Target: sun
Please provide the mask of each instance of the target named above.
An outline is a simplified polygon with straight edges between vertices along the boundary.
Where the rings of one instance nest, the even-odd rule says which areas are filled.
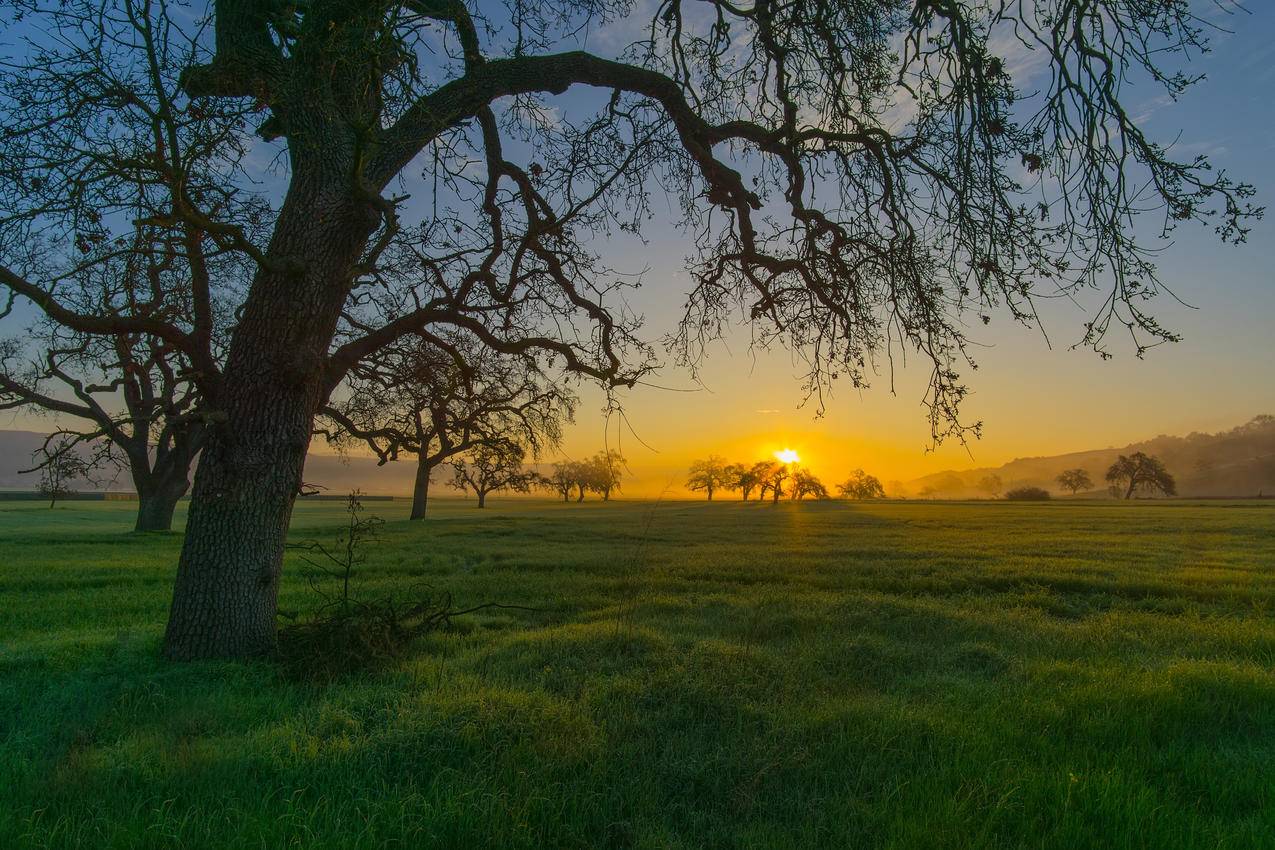
[[[799,462],[800,458],[796,450],[785,448],[774,453],[775,457],[784,464],[791,464]]]

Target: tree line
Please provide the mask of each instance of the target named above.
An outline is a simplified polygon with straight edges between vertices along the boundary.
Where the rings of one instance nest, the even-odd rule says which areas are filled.
[[[755,492],[759,501],[769,500],[776,502],[785,497],[798,501],[805,498],[826,499],[831,497],[827,487],[809,470],[797,463],[784,463],[777,460],[763,460],[752,463],[731,463],[716,454],[694,462],[690,467],[686,486],[690,491],[704,492],[710,502],[718,492],[739,492],[743,501],[748,501]],[[885,491],[879,479],[859,469],[854,471],[846,481],[836,486],[839,496],[848,499],[872,499],[885,498]]]

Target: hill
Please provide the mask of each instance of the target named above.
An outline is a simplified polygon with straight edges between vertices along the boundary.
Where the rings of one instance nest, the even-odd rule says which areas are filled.
[[[979,479],[991,474],[999,475],[1006,489],[1021,486],[1040,486],[1057,493],[1056,475],[1067,469],[1084,468],[1095,483],[1095,488],[1089,495],[1105,495],[1104,475],[1110,465],[1119,455],[1139,451],[1160,457],[1177,480],[1180,495],[1188,497],[1246,497],[1275,494],[1275,416],[1260,415],[1245,424],[1229,430],[1212,434],[1195,432],[1183,437],[1164,435],[1122,447],[1093,450],[1058,455],[1015,459],[1001,466],[935,473],[906,482],[902,496],[928,495],[943,498],[968,498],[986,496],[977,486]]]

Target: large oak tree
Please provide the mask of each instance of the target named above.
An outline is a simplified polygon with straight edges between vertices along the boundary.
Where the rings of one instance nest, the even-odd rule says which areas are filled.
[[[1002,311],[1030,323],[1033,293],[1100,289],[1109,295],[1085,330],[1085,341],[1101,351],[1110,328],[1128,329],[1139,348],[1174,337],[1146,308],[1157,278],[1131,223],[1138,213],[1156,209],[1166,232],[1184,220],[1210,220],[1227,240],[1243,237],[1249,191],[1196,159],[1180,162],[1143,132],[1127,93],[1130,82],[1154,81],[1176,95],[1195,79],[1173,65],[1204,45],[1189,0],[705,0],[660,0],[646,21],[624,0],[512,0],[500,5],[447,0],[216,0],[202,29],[198,15],[141,0],[26,1],[27,26],[46,57],[20,64],[18,76],[48,80],[49,99],[15,102],[11,78],[0,97],[5,127],[49,128],[84,151],[112,146],[111,115],[134,107],[127,92],[95,90],[87,64],[136,60],[137,37],[116,37],[117,22],[182,14],[184,29],[141,28],[177,42],[188,57],[172,107],[252,107],[262,145],[226,148],[234,173],[267,179],[270,150],[278,152],[285,179],[261,246],[212,208],[174,191],[169,219],[254,262],[254,276],[238,307],[224,364],[207,364],[189,326],[139,312],[84,313],[64,303],[57,284],[68,250],[23,251],[11,233],[0,236],[0,281],[53,320],[86,333],[147,333],[169,342],[218,375],[201,388],[213,421],[198,470],[165,643],[172,658],[248,655],[272,650],[284,539],[316,415],[350,367],[403,336],[426,328],[461,327],[497,352],[542,357],[615,386],[634,383],[651,363],[613,276],[590,249],[615,228],[638,229],[655,211],[651,198],[668,194],[694,244],[685,322],[671,344],[688,363],[739,314],[752,321],[759,344],[781,343],[805,355],[811,394],[838,376],[866,385],[878,361],[912,349],[932,370],[928,407],[936,436],[960,434],[966,319]],[[38,178],[45,194],[76,198],[81,178],[41,167],[38,146],[22,131],[4,137],[5,180]],[[633,34],[624,50],[590,53],[585,36],[601,27]],[[575,101],[571,116],[553,109],[554,99],[580,87],[596,94]],[[179,188],[183,164],[164,167]]]

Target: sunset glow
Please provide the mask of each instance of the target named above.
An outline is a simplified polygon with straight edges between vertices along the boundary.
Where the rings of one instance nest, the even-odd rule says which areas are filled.
[[[784,464],[790,464],[799,462],[800,458],[796,450],[785,448],[774,453],[776,458]]]

